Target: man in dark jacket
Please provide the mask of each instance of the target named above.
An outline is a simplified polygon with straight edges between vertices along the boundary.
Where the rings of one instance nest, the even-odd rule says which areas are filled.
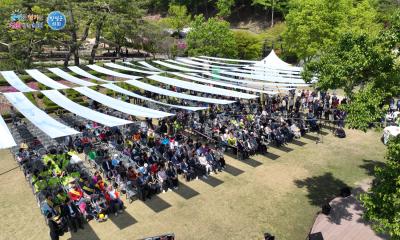
[[[82,229],[84,228],[81,214],[75,204],[73,204],[68,198],[65,203],[61,208],[61,216],[65,217],[69,225],[70,229],[76,232],[78,227]]]

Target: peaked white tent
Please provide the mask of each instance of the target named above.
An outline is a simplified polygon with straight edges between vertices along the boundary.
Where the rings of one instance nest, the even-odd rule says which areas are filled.
[[[254,64],[254,66],[262,67],[265,66],[269,68],[276,69],[286,70],[289,71],[298,72],[302,71],[302,68],[300,67],[296,67],[289,64],[280,59],[276,54],[274,50],[272,50],[267,57],[260,61]]]

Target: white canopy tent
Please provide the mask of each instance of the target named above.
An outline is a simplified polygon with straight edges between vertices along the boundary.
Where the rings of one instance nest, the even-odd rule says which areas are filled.
[[[168,113],[152,109],[147,108],[122,101],[108,96],[86,87],[79,87],[73,89],[84,95],[106,106],[124,113],[135,116],[149,118],[162,118],[172,116],[173,114]]]
[[[24,94],[20,92],[14,93],[3,93],[9,102],[22,114],[31,122],[42,131],[52,138],[56,138],[71,135],[78,134],[79,132],[57,121],[50,116],[46,113],[34,105]]]
[[[280,59],[276,54],[274,50],[272,50],[267,57],[260,61],[254,64],[254,66],[256,66],[260,67],[265,66],[269,68],[276,69],[280,69],[288,71],[298,72],[302,71],[302,68],[300,67],[296,67],[289,64]]]
[[[191,111],[195,111],[207,109],[206,107],[195,107],[179,105],[175,105],[162,102],[154,100],[150,98],[145,97],[127,90],[118,86],[114,84],[103,84],[101,86],[109,89],[122,94],[140,99],[151,102],[169,107],[183,109]]]
[[[88,87],[97,85],[91,82],[80,79],[58,68],[48,68],[48,70],[67,81],[83,86],[87,86]]]
[[[154,93],[177,98],[195,101],[217,104],[230,104],[236,102],[234,101],[211,98],[196,96],[172,91],[162,88],[157,87],[140,81],[134,80],[127,80],[125,82],[131,85],[145,90]]]
[[[256,95],[248,94],[246,93],[229,90],[221,88],[213,87],[195,83],[191,82],[184,81],[172,78],[160,76],[158,75],[148,76],[147,78],[166,84],[194,91],[212,94],[229,97],[232,97],[246,99],[253,99],[259,97]]]
[[[86,71],[76,66],[72,66],[68,67],[71,71],[83,77],[94,80],[101,82],[110,83],[113,81],[105,80],[103,79],[93,75]]]
[[[11,71],[1,71],[0,73],[9,84],[16,89],[21,92],[28,92],[35,91],[37,90],[33,89],[28,86],[17,76],[15,72]]]
[[[112,68],[126,71],[136,72],[144,74],[153,75],[153,74],[157,74],[160,72],[143,71],[145,70],[136,69],[128,67],[123,66],[118,64],[112,63],[104,63],[104,65]]]
[[[109,75],[115,77],[129,79],[138,79],[142,77],[136,76],[135,76],[118,72],[112,70],[96,65],[88,65],[86,66],[92,69],[103,74]]]
[[[66,89],[70,87],[65,85],[64,85],[50,78],[41,72],[36,69],[32,69],[30,70],[25,70],[29,75],[37,81],[41,83],[50,88],[59,90],[62,89]]]
[[[231,88],[243,90],[247,91],[254,92],[269,94],[277,94],[274,92],[270,91],[266,91],[258,89],[245,87],[240,86],[222,82],[210,80],[204,78],[198,77],[192,75],[188,75],[174,72],[170,74],[172,74],[177,75],[175,76],[181,77],[186,79],[195,81],[203,83],[221,86]]]
[[[56,90],[45,90],[41,91],[44,95],[59,106],[75,114],[84,118],[101,124],[107,126],[111,127],[125,125],[133,122],[104,114],[83,106],[74,102]]]
[[[4,120],[0,114],[0,149],[3,149],[10,148],[17,145],[16,144],[15,141],[8,128]]]

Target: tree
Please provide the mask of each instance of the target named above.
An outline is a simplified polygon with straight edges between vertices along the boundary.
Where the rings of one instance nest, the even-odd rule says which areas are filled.
[[[400,136],[394,139],[389,141],[387,153],[387,162],[385,166],[380,168],[375,168],[375,179],[370,190],[366,194],[362,194],[360,198],[365,209],[364,214],[364,218],[372,222],[375,230],[382,233],[388,233],[392,239],[400,239]]]
[[[260,37],[255,34],[248,31],[241,30],[235,31],[234,32],[234,36],[238,51],[238,59],[256,60],[260,59],[260,58],[262,54],[263,43],[260,38]]]
[[[190,23],[191,17],[192,16],[188,15],[186,6],[170,4],[168,12],[168,16],[165,20],[168,25],[179,33],[183,30],[183,28],[189,25]]]
[[[206,55],[210,56],[223,57],[229,57],[233,58],[237,56],[237,50],[233,32],[230,30],[229,23],[225,21],[215,18],[211,18],[206,21],[202,15],[200,15],[195,17],[194,21],[192,22],[191,29],[187,36],[188,52],[190,56]]]
[[[266,10],[270,9],[271,11],[271,27],[275,26],[274,25],[274,15],[275,11],[278,11],[284,13],[286,10],[288,2],[287,0],[252,0],[253,4],[255,5],[259,5],[263,7]]]
[[[218,16],[223,18],[228,17],[231,15],[231,9],[234,5],[235,4],[235,0],[217,0],[216,5],[217,10],[218,8]]]

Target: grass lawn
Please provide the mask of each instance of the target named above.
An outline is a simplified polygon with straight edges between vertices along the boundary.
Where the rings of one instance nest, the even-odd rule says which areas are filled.
[[[127,212],[104,223],[90,222],[83,231],[65,234],[62,239],[134,239],[170,232],[175,232],[177,239],[261,239],[265,231],[275,235],[277,239],[305,239],[313,223],[316,212],[320,209],[320,205],[338,193],[340,187],[346,184],[352,186],[371,176],[373,167],[384,162],[385,147],[380,141],[380,132],[365,132],[346,130],[348,137],[344,139],[334,138],[330,133],[323,137],[323,143],[316,144],[312,139],[303,138],[294,144],[290,144],[284,149],[269,148],[271,154],[264,156],[258,155],[247,161],[239,161],[227,156],[228,170],[205,180],[196,180],[180,186],[179,190],[159,195],[146,202],[136,201],[127,205]],[[48,239],[48,231],[30,190],[19,168],[0,175],[0,210],[3,214],[0,223],[2,227],[0,239]],[[1,151],[0,174],[16,166],[7,151]]]

